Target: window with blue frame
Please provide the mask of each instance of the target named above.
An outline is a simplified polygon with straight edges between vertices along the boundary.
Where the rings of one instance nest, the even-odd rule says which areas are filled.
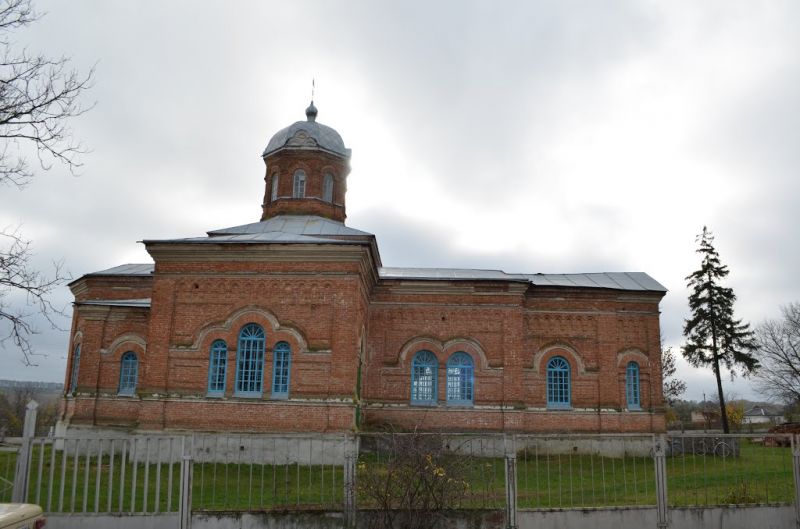
[[[557,356],[550,359],[547,365],[547,407],[554,409],[565,409],[570,408],[571,404],[570,397],[571,386],[570,373],[570,366],[566,359],[559,356]]]
[[[627,408],[633,410],[637,410],[641,409],[640,392],[640,386],[639,367],[638,363],[632,361],[627,364],[626,373],[626,392]]]
[[[437,400],[437,382],[438,362],[436,357],[431,351],[425,350],[421,350],[416,353],[412,361],[411,374],[411,404],[435,404]]]
[[[450,358],[447,363],[446,395],[448,404],[459,405],[473,405],[474,364],[471,356],[464,352],[456,352]]]
[[[302,170],[298,170],[294,173],[293,190],[293,198],[304,198],[306,189],[306,173]]]
[[[286,399],[289,393],[290,370],[291,366],[291,347],[287,342],[283,341],[277,343],[273,350],[273,374],[272,397]]]
[[[208,388],[208,395],[213,396],[223,396],[225,391],[226,379],[227,355],[227,344],[222,340],[217,340],[212,343],[210,350]]]
[[[134,395],[135,393],[138,375],[138,360],[135,353],[130,350],[122,355],[120,365],[120,375],[118,393],[120,395]]]
[[[323,200],[326,202],[333,203],[333,187],[334,183],[332,174],[327,173],[329,174],[325,174],[323,181]]]
[[[72,366],[69,391],[72,395],[76,392],[79,369],[81,349],[81,344],[76,344],[73,355]]]
[[[257,397],[262,395],[263,379],[263,371],[265,344],[265,334],[263,328],[256,324],[251,323],[244,326],[239,333],[237,352],[235,392],[236,396]]]

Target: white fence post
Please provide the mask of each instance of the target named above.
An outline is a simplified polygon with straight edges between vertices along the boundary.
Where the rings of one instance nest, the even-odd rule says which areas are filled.
[[[36,422],[38,411],[38,404],[34,399],[27,403],[24,422],[22,444],[17,458],[14,483],[12,494],[12,502],[17,503],[25,503],[27,496],[28,483],[29,475],[29,465],[31,457],[32,439],[35,435]]]
[[[515,436],[512,436],[510,440],[504,436],[505,458],[505,479],[506,501],[506,529],[517,529],[516,521],[517,507],[517,482],[516,477],[517,465]]]
[[[657,527],[661,529],[669,526],[668,513],[667,479],[666,472],[666,450],[667,444],[666,435],[660,434],[653,437],[653,448],[655,471],[657,510]]]
[[[344,493],[345,527],[350,528],[354,528],[356,523],[356,462],[358,451],[358,437],[346,434],[344,451],[345,455],[344,478]]]
[[[193,466],[193,442],[188,454],[186,447],[186,439],[185,436],[182,440],[181,480],[179,514],[179,529],[190,529],[192,518],[192,488]]]
[[[793,471],[795,495],[794,505],[795,509],[795,524],[798,529],[800,529],[800,435],[792,435],[791,441],[793,460]]]

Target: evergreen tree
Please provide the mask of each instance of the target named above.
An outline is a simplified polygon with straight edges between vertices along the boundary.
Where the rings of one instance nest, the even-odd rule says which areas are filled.
[[[692,291],[688,299],[692,315],[685,322],[683,334],[687,341],[683,348],[683,355],[693,367],[710,366],[715,374],[724,433],[729,433],[729,426],[721,379],[721,368],[725,367],[733,376],[738,369],[746,376],[755,371],[759,366],[757,359],[752,354],[757,347],[754,335],[748,324],[734,318],[733,307],[736,297],[732,289],[721,286],[720,283],[729,273],[727,266],[721,264],[718,253],[713,245],[713,235],[704,225],[702,233],[697,237],[699,244],[697,251],[702,257],[701,268],[686,277],[687,285]]]

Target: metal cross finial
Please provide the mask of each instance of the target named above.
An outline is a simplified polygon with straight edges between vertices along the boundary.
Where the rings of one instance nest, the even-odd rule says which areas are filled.
[[[315,80],[316,79],[312,78],[312,83],[311,100],[312,104],[313,104],[315,93]]]

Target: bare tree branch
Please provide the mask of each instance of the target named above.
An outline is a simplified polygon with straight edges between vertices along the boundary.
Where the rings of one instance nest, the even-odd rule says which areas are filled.
[[[762,367],[755,376],[758,388],[764,393],[774,399],[787,403],[795,403],[800,402],[800,303],[792,303],[782,308],[782,318],[778,320],[767,320],[756,329],[756,334],[760,350]]]
[[[87,151],[81,143],[73,139],[69,124],[71,119],[88,111],[79,103],[79,97],[91,84],[93,69],[83,76],[71,68],[67,57],[50,58],[42,54],[33,54],[26,50],[13,50],[10,37],[11,33],[40,19],[29,0],[0,0],[0,183],[21,189],[35,176],[26,157],[27,146],[35,147],[39,166],[46,171],[56,162],[63,164],[74,174],[81,166],[80,156]],[[53,328],[58,328],[56,317],[63,315],[63,309],[54,306],[50,300],[51,293],[68,278],[63,272],[61,263],[54,263],[52,273],[46,275],[32,266],[31,241],[23,238],[18,229],[0,230],[0,346],[11,344],[21,351],[24,363],[32,365],[35,353],[30,338],[38,331],[33,324],[36,315],[42,316]]]

